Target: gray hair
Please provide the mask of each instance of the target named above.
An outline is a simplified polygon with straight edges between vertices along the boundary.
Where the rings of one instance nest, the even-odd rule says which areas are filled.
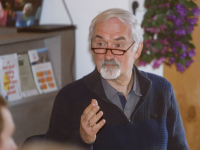
[[[91,40],[93,37],[95,26],[98,22],[102,21],[106,21],[110,19],[111,18],[117,17],[118,19],[124,23],[127,23],[131,25],[132,27],[132,37],[135,42],[134,50],[136,50],[139,44],[139,43],[143,42],[143,37],[141,27],[137,21],[136,17],[130,12],[119,8],[113,8],[104,11],[98,15],[93,19],[89,28],[89,42],[91,42]]]
[[[30,9],[31,12],[33,9],[32,3],[26,3],[24,6],[24,8],[27,7],[31,8]]]

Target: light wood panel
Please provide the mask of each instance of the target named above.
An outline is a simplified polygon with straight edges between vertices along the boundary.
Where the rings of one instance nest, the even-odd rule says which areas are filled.
[[[194,63],[183,73],[176,71],[176,67],[174,66],[170,67],[166,66],[164,66],[164,77],[170,81],[174,89],[175,93],[178,103],[182,118],[184,127],[186,132],[186,135],[188,143],[190,150],[200,150],[200,17],[199,15],[198,26],[196,26],[194,31],[192,35],[193,39],[193,43],[195,44],[196,48],[196,55],[194,58]],[[195,1],[198,6],[200,7],[200,1],[198,0],[199,1]]]

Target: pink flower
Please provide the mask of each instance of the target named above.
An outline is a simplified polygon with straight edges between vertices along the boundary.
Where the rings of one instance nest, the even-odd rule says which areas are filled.
[[[162,31],[166,29],[166,25],[160,25],[161,32]]]
[[[167,50],[167,46],[164,46],[161,52],[163,54],[165,54]]]
[[[163,39],[158,39],[160,43],[164,44],[165,46],[167,43],[167,39],[161,40]]]
[[[160,59],[154,61],[153,64],[153,68],[155,69],[159,67],[162,63],[163,62],[167,59],[165,57],[161,57]]]
[[[145,62],[144,62],[140,60],[139,62],[139,66],[145,66],[149,63]]]
[[[158,50],[154,47],[152,47],[153,52],[158,52]]]
[[[169,7],[168,8],[171,6],[169,5],[171,4],[167,3],[166,2],[165,7]]]

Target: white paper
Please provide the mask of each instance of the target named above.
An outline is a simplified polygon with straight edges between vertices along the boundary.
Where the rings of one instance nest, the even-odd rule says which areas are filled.
[[[3,95],[3,97],[9,101],[18,100],[16,99],[21,99],[22,97],[21,91],[21,87],[19,75],[19,69],[17,57],[17,56],[16,52],[15,54],[12,54],[0,56],[0,78],[1,84],[0,82],[1,90],[1,95]]]

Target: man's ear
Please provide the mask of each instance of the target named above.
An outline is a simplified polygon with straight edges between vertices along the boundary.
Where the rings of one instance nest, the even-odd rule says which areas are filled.
[[[141,54],[143,47],[143,43],[141,43],[143,42],[139,43],[138,48],[136,51],[136,53],[135,53],[133,58],[135,59],[139,58],[139,57]]]

